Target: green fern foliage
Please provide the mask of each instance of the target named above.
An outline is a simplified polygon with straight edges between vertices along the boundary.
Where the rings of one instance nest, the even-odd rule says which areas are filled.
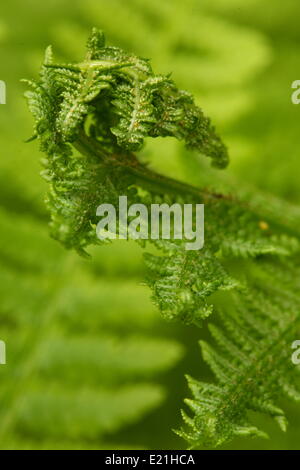
[[[187,323],[193,323],[197,325],[201,325],[201,320],[209,316],[212,312],[213,306],[206,301],[213,293],[219,290],[230,290],[238,287],[239,283],[226,272],[216,257],[206,252],[202,257],[198,252],[180,250],[164,257],[147,254],[145,256],[146,262],[152,274],[149,278],[149,283],[153,291],[153,296],[164,316],[168,319],[179,319]]]
[[[209,120],[203,116],[202,112],[194,103],[190,95],[178,90],[169,78],[155,75],[147,61],[128,54],[117,48],[105,47],[102,33],[95,29],[88,41],[86,58],[83,63],[72,65],[57,65],[53,63],[51,50],[47,49],[46,56],[38,82],[29,82],[31,89],[26,95],[35,120],[35,136],[39,139],[42,151],[46,153],[43,176],[49,183],[48,203],[52,219],[52,235],[68,248],[74,247],[83,255],[86,246],[97,241],[94,228],[95,220],[95,208],[99,203],[116,201],[119,194],[127,194],[127,190],[135,181],[126,165],[133,167],[130,172],[139,170],[135,158],[129,151],[141,148],[146,137],[170,136],[185,140],[186,145],[210,156],[214,165],[221,167],[227,164],[227,150],[212,128]],[[146,169],[140,165],[140,178],[147,177]],[[83,128],[89,116],[88,136]]]
[[[217,447],[237,436],[264,436],[263,432],[253,425],[248,410],[270,414],[285,430],[286,418],[276,402],[285,394],[298,400],[294,368],[290,360],[290,345],[299,327],[297,287],[299,252],[299,233],[294,224],[300,213],[286,205],[284,218],[276,213],[276,204],[261,195],[259,203],[255,200],[195,187],[156,173],[143,163],[139,155],[132,153],[140,151],[149,138],[172,137],[185,142],[186,147],[209,156],[214,166],[222,168],[228,163],[227,149],[189,93],[179,90],[169,76],[154,74],[148,60],[129,54],[118,48],[105,45],[103,34],[95,28],[88,41],[86,57],[82,63],[60,65],[53,62],[52,55],[48,49],[38,82],[30,82],[31,90],[27,95],[35,121],[35,134],[45,155],[43,176],[50,185],[47,200],[51,216],[51,234],[67,248],[73,248],[85,255],[88,245],[100,243],[96,237],[96,208],[101,202],[117,205],[119,195],[128,195],[129,203],[142,202],[148,206],[152,203],[205,203],[205,246],[201,251],[187,252],[183,240],[152,240],[152,252],[144,256],[149,270],[148,281],[155,301],[165,318],[199,326],[214,311],[220,324],[209,327],[218,344],[217,348],[201,342],[203,356],[217,377],[218,385],[188,379],[194,398],[187,401],[194,415],[183,414],[185,422],[191,429],[178,431],[194,447]],[[69,376],[68,357],[79,349],[82,353],[79,359],[84,366],[87,384],[89,380],[89,370],[99,370],[105,378],[112,362],[116,370],[123,371],[124,363],[114,358],[115,337],[101,337],[101,343],[70,340],[64,362],[56,369],[72,383],[72,372]],[[26,413],[37,412],[35,433],[44,427],[52,427],[51,418],[40,413],[44,398],[37,386],[37,392],[24,408],[24,416],[19,418],[20,426],[27,429]],[[151,344],[140,345],[140,339],[136,338],[129,343],[123,341],[119,349],[122,357],[135,355],[138,349],[147,357],[152,354]],[[64,348],[62,339],[57,339],[57,353],[48,352],[39,365],[42,375],[51,375],[52,368]],[[91,420],[93,433],[113,427],[110,416],[102,422],[97,413],[91,416],[89,408],[86,415]],[[122,409],[123,394],[111,394],[116,407]],[[72,428],[67,414],[61,428],[68,432]],[[131,420],[134,409],[123,415],[120,410],[120,420]],[[90,402],[97,408],[100,398],[88,393]],[[80,415],[81,397],[75,397],[74,406]],[[135,401],[135,391],[126,388],[125,395]],[[63,409],[72,397],[62,396],[60,405]],[[138,364],[129,368],[128,374],[139,374]],[[150,396],[146,387],[147,402],[157,399],[156,391]],[[231,308],[225,311],[221,299],[226,298]],[[97,360],[104,350],[107,361]],[[151,374],[151,367],[143,366],[143,372]],[[167,364],[175,358],[164,357]],[[160,347],[157,342],[154,346],[159,353]]]
[[[226,197],[193,188],[156,174],[140,163],[131,151],[140,147],[146,137],[173,136],[180,140],[184,139],[189,147],[205,152],[213,158],[213,162],[222,168],[227,161],[226,148],[215,134],[208,121],[187,93],[178,90],[169,78],[154,75],[147,61],[128,54],[115,47],[105,47],[103,33],[94,30],[89,40],[85,63],[72,65],[54,65],[48,48],[40,82],[32,85],[35,91],[26,94],[36,120],[36,134],[47,157],[43,162],[46,168],[43,175],[50,184],[48,203],[51,214],[52,235],[68,248],[76,248],[79,253],[85,254],[85,248],[92,243],[99,243],[95,229],[97,221],[94,209],[101,203],[107,202],[117,205],[119,194],[127,195],[130,202],[143,202],[149,205],[157,196],[160,202],[171,201],[207,202],[210,208],[206,216],[206,247],[203,253],[194,256],[186,253],[182,242],[156,243],[167,255],[163,260],[166,267],[165,274],[159,268],[162,258],[151,257],[151,269],[157,280],[151,282],[157,302],[169,317],[181,317],[198,324],[200,319],[208,316],[212,309],[205,299],[219,289],[235,288],[239,283],[231,277],[220,263],[220,257],[229,255],[238,256],[257,255],[265,253],[288,253],[294,241],[286,237],[284,244],[275,234],[272,238],[259,229],[259,219],[241,205]],[[167,274],[173,272],[183,259],[185,268],[182,278],[179,272],[177,281]],[[108,89],[98,88],[100,74],[102,83],[105,75]],[[138,187],[147,192],[145,196],[139,196]],[[66,128],[73,129],[71,135],[65,132]],[[86,73],[91,74],[85,85]],[[45,128],[41,122],[50,122]],[[70,112],[72,102],[75,108]]]
[[[114,276],[108,281],[105,275],[97,272],[96,264],[81,263],[79,258],[72,255],[66,257],[64,251],[48,237],[46,224],[37,218],[18,213],[18,231],[10,211],[0,208],[2,243],[0,251],[1,338],[8,344],[8,365],[1,369],[0,413],[1,427],[1,449],[20,448],[76,449],[85,448],[122,448],[146,447],[147,443],[126,441],[126,429],[140,422],[162,405],[168,394],[161,375],[171,370],[183,355],[183,349],[179,342],[156,333],[160,328],[156,314],[147,295],[146,287],[137,288],[135,278],[139,263],[133,250],[129,250],[133,272],[124,283]],[[97,260],[110,266],[117,265],[126,272],[126,262],[115,261],[108,253]]]
[[[217,447],[236,437],[267,437],[263,431],[251,424],[248,414],[251,411],[267,414],[275,420],[283,431],[286,431],[287,422],[284,412],[278,405],[278,400],[283,397],[299,402],[300,398],[298,372],[291,360],[291,345],[299,330],[299,299],[297,293],[299,287],[298,276],[299,268],[289,266],[291,273],[297,277],[289,279],[288,286],[283,286],[281,281],[287,266],[270,260],[255,268],[255,273],[260,282],[256,280],[244,294],[235,299],[235,311],[219,311],[220,325],[210,324],[210,331],[219,347],[213,347],[204,341],[200,341],[203,358],[210,366],[218,381],[217,385],[201,382],[190,377],[187,378],[194,399],[187,399],[186,403],[193,413],[192,419],[183,411],[183,417],[190,430],[179,431],[180,435],[187,439],[192,447]],[[259,283],[264,281],[263,287]]]

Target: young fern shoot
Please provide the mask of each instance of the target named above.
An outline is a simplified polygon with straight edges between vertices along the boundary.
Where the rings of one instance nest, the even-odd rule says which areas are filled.
[[[83,62],[75,64],[56,64],[53,59],[51,48],[47,49],[39,80],[27,82],[31,88],[26,94],[35,122],[34,138],[39,139],[41,150],[45,153],[43,176],[49,183],[47,202],[51,217],[51,234],[67,248],[75,249],[84,256],[89,245],[101,243],[96,234],[96,208],[103,202],[117,206],[119,195],[126,195],[130,204],[141,202],[148,206],[153,203],[205,203],[205,247],[200,251],[186,251],[183,240],[150,240],[160,251],[160,255],[145,255],[154,300],[165,318],[179,320],[199,326],[213,311],[213,294],[223,291],[227,302],[232,293],[236,303],[227,313],[221,303],[216,310],[216,318],[222,318],[227,333],[214,325],[210,329],[223,350],[222,355],[202,342],[203,356],[218,377],[219,385],[205,384],[189,378],[189,383],[195,398],[187,401],[194,414],[193,419],[184,413],[184,418],[191,431],[184,429],[179,432],[194,447],[218,446],[238,435],[264,435],[248,422],[247,414],[250,409],[270,414],[284,429],[285,423],[284,413],[273,402],[283,394],[299,399],[294,383],[295,368],[290,367],[288,352],[300,322],[300,306],[296,293],[296,277],[292,276],[284,289],[280,288],[280,276],[297,271],[298,235],[272,217],[272,209],[262,225],[258,212],[248,204],[162,176],[145,166],[136,155],[145,143],[146,138],[173,137],[184,142],[187,148],[207,156],[215,167],[224,168],[228,162],[227,150],[208,119],[187,92],[178,89],[170,76],[155,75],[148,60],[106,45],[103,33],[94,28],[87,44],[87,52]],[[243,277],[236,275],[235,260],[241,260],[244,270]],[[277,285],[272,278],[272,273],[278,277]]]

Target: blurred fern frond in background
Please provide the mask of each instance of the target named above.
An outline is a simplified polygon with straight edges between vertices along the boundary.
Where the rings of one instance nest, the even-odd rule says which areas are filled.
[[[9,212],[1,209],[2,239],[10,240],[10,249],[1,250],[1,336],[9,346],[9,366],[1,371],[2,380],[7,386],[1,389],[1,448],[17,446],[52,447],[72,446],[72,448],[114,446],[126,447],[126,442],[109,444],[109,439],[114,440],[113,435],[125,426],[134,422],[163,402],[166,397],[165,387],[157,383],[157,375],[173,366],[182,355],[182,348],[176,341],[147,333],[156,323],[151,303],[145,304],[144,288],[137,289],[134,281],[128,280],[118,291],[118,298],[116,303],[115,293],[118,283],[98,282],[97,277],[86,267],[78,265],[73,257],[64,260],[61,251],[50,241],[42,224],[27,217],[18,217],[18,232],[14,231]],[[139,308],[142,299],[144,309]],[[70,278],[69,269],[74,273]],[[13,241],[12,232],[16,235]]]

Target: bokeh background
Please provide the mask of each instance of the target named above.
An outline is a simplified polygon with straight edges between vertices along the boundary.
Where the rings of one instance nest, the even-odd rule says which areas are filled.
[[[70,61],[81,60],[86,39],[92,26],[98,26],[105,31],[108,43],[121,46],[138,54],[152,59],[154,69],[160,73],[171,72],[178,85],[192,92],[198,103],[214,121],[230,149],[231,165],[224,173],[213,170],[196,155],[188,155],[181,145],[170,139],[149,142],[142,155],[156,170],[192,183],[220,188],[231,186],[233,190],[266,191],[296,204],[300,202],[299,173],[300,169],[299,108],[291,103],[291,83],[300,77],[300,3],[295,0],[125,0],[11,0],[0,5],[0,79],[7,83],[7,104],[0,107],[0,338],[7,342],[7,366],[0,366],[0,449],[183,449],[186,444],[171,431],[181,425],[180,411],[183,399],[188,393],[183,373],[210,379],[210,373],[202,361],[197,343],[208,332],[181,325],[163,322],[156,308],[152,305],[148,289],[142,282],[145,274],[140,248],[129,242],[115,242],[110,246],[91,250],[92,257],[89,262],[65,250],[48,236],[48,218],[43,202],[46,186],[40,176],[40,155],[36,143],[23,143],[32,133],[32,120],[23,97],[24,86],[19,79],[36,77],[46,45],[52,44],[57,58]],[[228,449],[300,449],[300,409],[290,404],[285,404],[290,423],[287,433],[283,434],[267,418],[259,418],[262,427],[271,433],[271,440],[234,441]]]

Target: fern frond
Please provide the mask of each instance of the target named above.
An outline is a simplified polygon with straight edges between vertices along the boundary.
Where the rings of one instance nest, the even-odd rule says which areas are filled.
[[[111,385],[120,384],[129,380],[144,379],[149,379],[159,373],[168,369],[182,357],[182,349],[178,343],[170,340],[157,338],[151,339],[146,336],[133,335],[122,337],[110,334],[93,336],[89,334],[80,338],[73,335],[67,339],[58,337],[49,337],[42,346],[36,366],[40,377],[46,380],[63,380],[67,387],[77,383],[78,375],[75,368],[81,370],[81,380],[85,385],[96,386],[104,382]]]
[[[222,328],[210,324],[210,331],[219,347],[212,347],[204,341],[200,342],[204,360],[208,363],[218,380],[218,385],[204,384],[188,377],[188,382],[194,398],[186,401],[194,416],[188,420],[189,430],[182,429],[179,434],[188,440],[191,447],[203,447],[207,448],[220,446],[237,436],[262,437],[265,433],[251,425],[247,412],[253,411],[271,416],[278,424],[282,430],[286,430],[287,421],[284,412],[277,404],[279,399],[285,396],[299,402],[299,384],[297,380],[297,372],[291,360],[291,345],[299,330],[299,313],[300,302],[298,296],[291,293],[298,289],[298,280],[290,285],[288,291],[282,288],[280,281],[266,272],[263,265],[264,289],[257,285],[236,300],[236,310],[220,312]],[[279,277],[283,277],[284,269],[271,262],[269,266]]]
[[[152,274],[149,278],[149,284],[153,291],[154,299],[164,316],[168,319],[180,319],[186,323],[194,323],[201,326],[201,320],[209,316],[214,306],[206,301],[215,292],[222,290],[228,290],[240,287],[240,283],[229,275],[215,256],[208,252],[193,252],[182,249],[172,253],[168,256],[158,256],[147,254],[145,256],[146,263]]]
[[[211,158],[213,165],[222,168],[228,163],[227,151],[208,119],[196,105],[191,95],[178,89],[170,77],[154,74],[148,61],[114,47],[105,46],[103,34],[95,29],[88,42],[86,57],[82,63],[62,65],[50,63],[49,52],[38,83],[33,84],[28,100],[36,122],[35,132],[46,155],[44,177],[49,182],[48,204],[51,214],[52,235],[68,248],[74,248],[82,255],[90,244],[99,244],[96,234],[96,207],[104,202],[117,206],[119,195],[127,195],[129,203],[143,202],[148,208],[152,202],[204,203],[206,207],[205,218],[205,248],[200,252],[186,252],[184,241],[175,239],[152,241],[159,254],[145,256],[150,272],[149,283],[153,290],[154,300],[167,319],[178,319],[198,325],[211,314],[219,293],[226,296],[232,294],[237,300],[231,311],[221,314],[224,327],[210,326],[220,348],[201,342],[203,356],[217,377],[217,386],[189,379],[194,399],[186,401],[194,413],[193,417],[182,414],[191,431],[179,431],[193,446],[218,447],[236,436],[264,436],[265,434],[250,423],[247,415],[249,410],[266,413],[274,418],[283,430],[287,427],[284,413],[277,405],[278,398],[283,394],[299,399],[294,380],[295,369],[291,366],[289,345],[297,331],[299,306],[295,281],[299,276],[297,262],[299,243],[297,230],[291,230],[291,223],[298,214],[292,210],[291,221],[284,222],[282,217],[273,217],[274,209],[261,211],[244,199],[200,189],[158,174],[148,168],[132,152],[141,149],[147,138],[171,136]],[[45,408],[42,394],[38,393],[20,415],[20,426],[26,428],[31,425],[26,415]],[[82,424],[83,432],[97,434],[103,425],[87,406],[86,414],[92,421],[91,432]],[[72,435],[71,424],[62,422],[61,428]],[[82,343],[81,348],[88,359],[93,353]],[[245,268],[242,280],[235,267],[240,264]],[[101,407],[101,400],[97,401],[91,391],[91,402]],[[66,407],[68,396],[62,398],[61,407]],[[76,410],[82,405],[79,399],[73,403]],[[51,366],[43,364],[43,370],[51,373]],[[50,417],[46,416],[47,428],[52,426]],[[34,432],[44,425],[42,417]],[[54,401],[55,393],[47,398]]]
[[[79,253],[84,254],[86,246],[99,243],[95,233],[95,207],[104,202],[115,203],[119,194],[127,194],[131,202],[138,202],[137,195],[133,197],[129,186],[136,184],[149,191],[157,192],[156,176],[140,163],[130,151],[141,148],[146,137],[171,136],[185,140],[187,145],[211,157],[214,165],[222,167],[227,163],[227,150],[189,94],[178,90],[170,78],[154,74],[148,61],[126,53],[118,48],[105,46],[102,32],[94,29],[87,45],[87,55],[82,63],[71,65],[55,64],[48,49],[38,82],[29,84],[33,90],[26,94],[35,122],[35,133],[47,157],[42,161],[45,168],[42,174],[50,186],[47,202],[51,215],[52,235],[68,248],[76,248]],[[178,192],[175,184],[173,192]]]
[[[158,386],[147,384],[131,385],[121,387],[117,390],[109,389],[103,390],[81,390],[81,392],[63,391],[54,387],[49,391],[36,389],[28,395],[23,397],[22,404],[16,413],[15,424],[23,434],[32,436],[36,439],[43,437],[57,440],[64,439],[67,434],[71,440],[87,439],[87,441],[99,439],[104,434],[108,435],[118,431],[125,424],[133,423],[139,416],[160,403],[164,397],[162,389]]]

